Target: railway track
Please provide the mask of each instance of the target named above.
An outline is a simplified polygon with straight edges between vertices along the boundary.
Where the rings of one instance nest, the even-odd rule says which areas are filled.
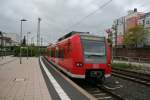
[[[97,100],[127,100],[125,99],[119,95],[115,93],[114,93],[111,91],[106,87],[102,85],[93,85],[88,82],[83,81],[81,82],[76,82],[78,85],[84,89],[89,93],[94,96]]]
[[[112,75],[118,77],[130,80],[136,82],[141,83],[139,84],[143,84],[149,86],[150,86],[150,75],[145,74],[143,73],[139,73],[131,71],[124,70],[118,69],[113,69],[112,71]]]
[[[79,80],[71,79],[73,82],[86,91],[93,96],[98,100],[126,100],[119,95],[112,92],[108,89],[107,88],[107,87],[100,85],[93,84],[84,80]],[[46,58],[43,59],[48,60]],[[63,73],[62,73],[62,74],[66,75]],[[54,66],[56,65],[54,65],[52,64]],[[51,64],[50,62],[49,63]]]

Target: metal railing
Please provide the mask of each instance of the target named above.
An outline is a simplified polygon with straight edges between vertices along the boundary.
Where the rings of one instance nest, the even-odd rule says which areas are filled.
[[[118,56],[114,56],[113,59],[115,60],[124,61],[131,62],[144,63],[150,63],[150,58],[146,58],[138,57],[130,57]]]

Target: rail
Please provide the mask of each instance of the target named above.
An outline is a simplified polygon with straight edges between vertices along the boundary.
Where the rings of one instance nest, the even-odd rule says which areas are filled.
[[[105,99],[109,100],[113,100],[111,99],[116,100],[125,100],[125,99],[121,97],[121,96],[110,91],[103,86],[93,85],[92,85],[86,81],[84,80],[79,80],[71,79],[68,77],[66,78],[69,80],[70,80],[75,84],[77,85],[75,86],[82,88],[84,91],[84,93],[91,95],[89,98],[93,97],[97,99],[98,100],[107,100]],[[65,77],[67,76],[59,70],[54,63],[50,62],[47,62],[49,61],[45,58],[43,58],[44,61],[53,66],[53,68],[55,68],[59,73]],[[89,99],[92,100],[94,99]]]
[[[150,75],[142,73],[141,73],[130,71],[118,69],[113,69],[112,71],[112,75],[118,77],[130,80],[136,82],[141,83],[139,84],[143,84],[149,86],[150,86]]]
[[[108,89],[104,86],[99,84],[94,84],[90,82],[83,80],[85,81],[77,80],[74,82],[77,84],[85,90],[92,95],[98,100],[107,100],[105,99],[110,100],[126,100],[126,99],[120,96],[120,95],[113,92]]]

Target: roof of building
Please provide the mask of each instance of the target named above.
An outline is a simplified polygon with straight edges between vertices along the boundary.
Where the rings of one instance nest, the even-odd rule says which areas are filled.
[[[7,40],[8,40],[8,41],[12,39],[8,37],[0,37],[0,39]]]
[[[144,13],[144,16],[141,16],[141,19],[147,17],[149,14],[150,16],[150,12],[146,12],[148,13]]]

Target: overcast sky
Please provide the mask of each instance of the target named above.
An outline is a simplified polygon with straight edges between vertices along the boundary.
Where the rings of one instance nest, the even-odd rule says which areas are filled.
[[[51,42],[71,31],[88,31],[98,35],[104,35],[104,31],[112,25],[113,20],[117,18],[127,14],[127,11],[134,8],[138,8],[138,11],[142,11],[146,12],[150,11],[150,0],[112,0],[108,5],[101,9],[100,9],[94,14],[90,16],[81,22],[80,24],[74,25],[86,16],[91,13],[98,9],[100,6],[109,1],[110,0],[0,0],[0,31],[15,33],[20,33],[20,19],[24,18],[28,20],[27,22],[23,22],[23,32],[25,33],[30,32],[33,34],[29,37],[35,36],[35,40],[36,42],[37,24],[37,18],[39,17],[42,19],[41,24],[41,34],[45,41],[49,41]]]

